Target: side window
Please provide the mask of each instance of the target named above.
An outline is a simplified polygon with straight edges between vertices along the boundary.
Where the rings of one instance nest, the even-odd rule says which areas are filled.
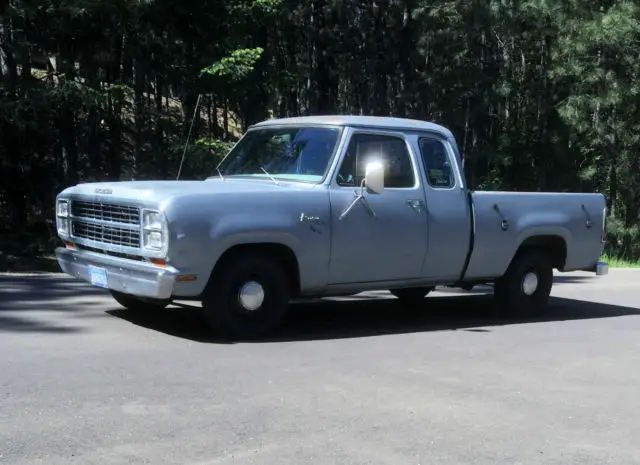
[[[428,183],[434,188],[452,188],[455,184],[455,179],[449,156],[443,143],[439,140],[427,138],[422,138],[419,142],[419,146]]]
[[[381,160],[385,168],[385,187],[394,188],[407,188],[415,186],[415,179],[410,156],[403,138],[385,135],[363,134],[354,134],[351,139],[337,176],[337,183],[341,186],[360,186],[364,178],[366,164],[373,159]]]

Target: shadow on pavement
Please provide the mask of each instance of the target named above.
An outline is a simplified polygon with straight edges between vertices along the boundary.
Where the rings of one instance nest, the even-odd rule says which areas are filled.
[[[0,277],[0,332],[49,333],[57,333],[64,334],[81,332],[82,328],[74,324],[62,326],[57,323],[55,318],[43,317],[42,313],[53,312],[73,312],[78,315],[99,302],[96,298],[100,298],[107,295],[106,291],[63,276],[26,276],[4,275]]]
[[[7,332],[41,333],[50,333],[67,334],[80,332],[82,329],[71,326],[61,326],[49,323],[45,321],[15,316],[0,315],[0,333]]]
[[[468,292],[449,288],[438,288],[437,293],[426,298],[419,308],[406,308],[386,292],[367,293],[349,297],[320,300],[310,303],[292,304],[291,309],[281,329],[272,337],[261,342],[348,338],[390,334],[450,330],[462,330],[479,333],[490,332],[493,327],[511,324],[601,318],[640,314],[638,309],[558,298],[552,298],[548,310],[534,318],[507,319],[494,316],[492,293],[492,286],[479,286]],[[56,325],[56,318],[30,318],[41,312],[73,312],[75,318],[97,315],[89,309],[94,305],[104,305],[108,292],[62,275],[46,276],[0,276],[0,332],[56,332],[67,333],[81,330],[81,328]],[[111,315],[143,327],[177,337],[201,342],[224,343],[213,336],[205,323],[199,305],[177,304],[152,316],[137,315],[120,308],[114,301],[112,309],[99,315]],[[555,285],[583,282],[594,278],[567,274],[555,276]]]
[[[463,292],[468,295],[480,295],[493,293],[493,284],[487,284],[485,285],[479,285],[468,291],[462,291],[458,288],[440,287],[436,288],[438,292],[443,293],[459,294]],[[572,284],[588,282],[588,281],[593,280],[595,275],[582,275],[562,274],[554,276],[554,287],[565,284]]]
[[[19,276],[5,275],[0,277],[0,310],[14,310],[16,305],[46,302],[48,308],[50,303],[56,306],[59,300],[72,297],[85,296],[96,296],[107,295],[107,291],[102,289],[68,277],[55,275],[35,276]]]
[[[404,307],[395,299],[360,298],[348,301],[326,301],[307,304],[293,304],[281,329],[271,337],[256,342],[274,342],[320,340],[364,337],[381,335],[452,330],[462,330],[477,333],[489,333],[496,327],[515,324],[605,318],[634,315],[640,315],[639,309],[558,298],[551,299],[549,307],[536,317],[524,318],[504,318],[493,316],[493,299],[491,295],[469,296],[429,296],[419,308]],[[143,327],[177,337],[199,342],[229,343],[218,339],[210,333],[198,306],[179,304],[153,316],[134,315],[124,310],[109,310],[109,314]]]
[[[561,284],[566,284],[581,283],[597,279],[595,274],[585,275],[562,274],[560,275],[554,275],[554,286]]]

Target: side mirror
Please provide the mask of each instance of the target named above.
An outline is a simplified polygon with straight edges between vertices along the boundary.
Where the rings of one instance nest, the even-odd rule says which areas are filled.
[[[360,191],[353,199],[351,202],[338,218],[340,220],[344,219],[357,203],[362,202],[372,216],[376,218],[376,215],[369,205],[364,194],[365,186],[370,193],[381,194],[384,189],[384,165],[379,161],[366,163],[364,180],[361,186]]]
[[[377,194],[381,194],[384,190],[384,168],[383,164],[379,161],[375,161],[367,163],[365,170],[365,185],[370,192]]]

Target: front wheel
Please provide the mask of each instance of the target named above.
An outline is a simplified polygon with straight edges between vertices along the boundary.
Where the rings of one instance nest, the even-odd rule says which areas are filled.
[[[549,256],[545,251],[537,249],[531,249],[517,253],[503,277],[495,281],[494,294],[501,311],[511,315],[527,315],[537,312],[545,307],[550,295],[553,283],[553,265]]]
[[[276,258],[266,253],[257,254],[243,253],[227,261],[214,271],[202,301],[205,316],[209,324],[220,336],[230,339],[253,339],[264,335],[275,329],[284,317],[288,307],[290,295],[290,287],[286,272]]]
[[[113,298],[123,307],[130,311],[138,313],[150,313],[162,310],[171,303],[171,299],[157,299],[145,298],[123,293],[112,290],[110,292]]]

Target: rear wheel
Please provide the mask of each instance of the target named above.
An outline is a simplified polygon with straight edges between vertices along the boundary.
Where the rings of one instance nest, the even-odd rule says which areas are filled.
[[[203,307],[205,316],[209,324],[220,336],[230,339],[252,339],[260,337],[272,331],[278,327],[287,311],[290,295],[290,284],[284,268],[276,258],[267,253],[247,253],[239,254],[222,264],[214,271],[203,297]]]
[[[503,277],[495,281],[494,295],[501,311],[512,315],[523,315],[532,314],[541,310],[546,306],[550,295],[553,283],[553,265],[551,259],[545,251],[540,249],[530,249],[518,252]]]
[[[404,304],[416,304],[421,302],[433,289],[433,287],[417,287],[413,288],[409,288],[393,289],[388,291],[397,298]]]
[[[171,300],[169,299],[156,299],[139,297],[112,290],[110,292],[114,299],[123,307],[130,311],[138,313],[150,313],[160,311],[170,304]]]

